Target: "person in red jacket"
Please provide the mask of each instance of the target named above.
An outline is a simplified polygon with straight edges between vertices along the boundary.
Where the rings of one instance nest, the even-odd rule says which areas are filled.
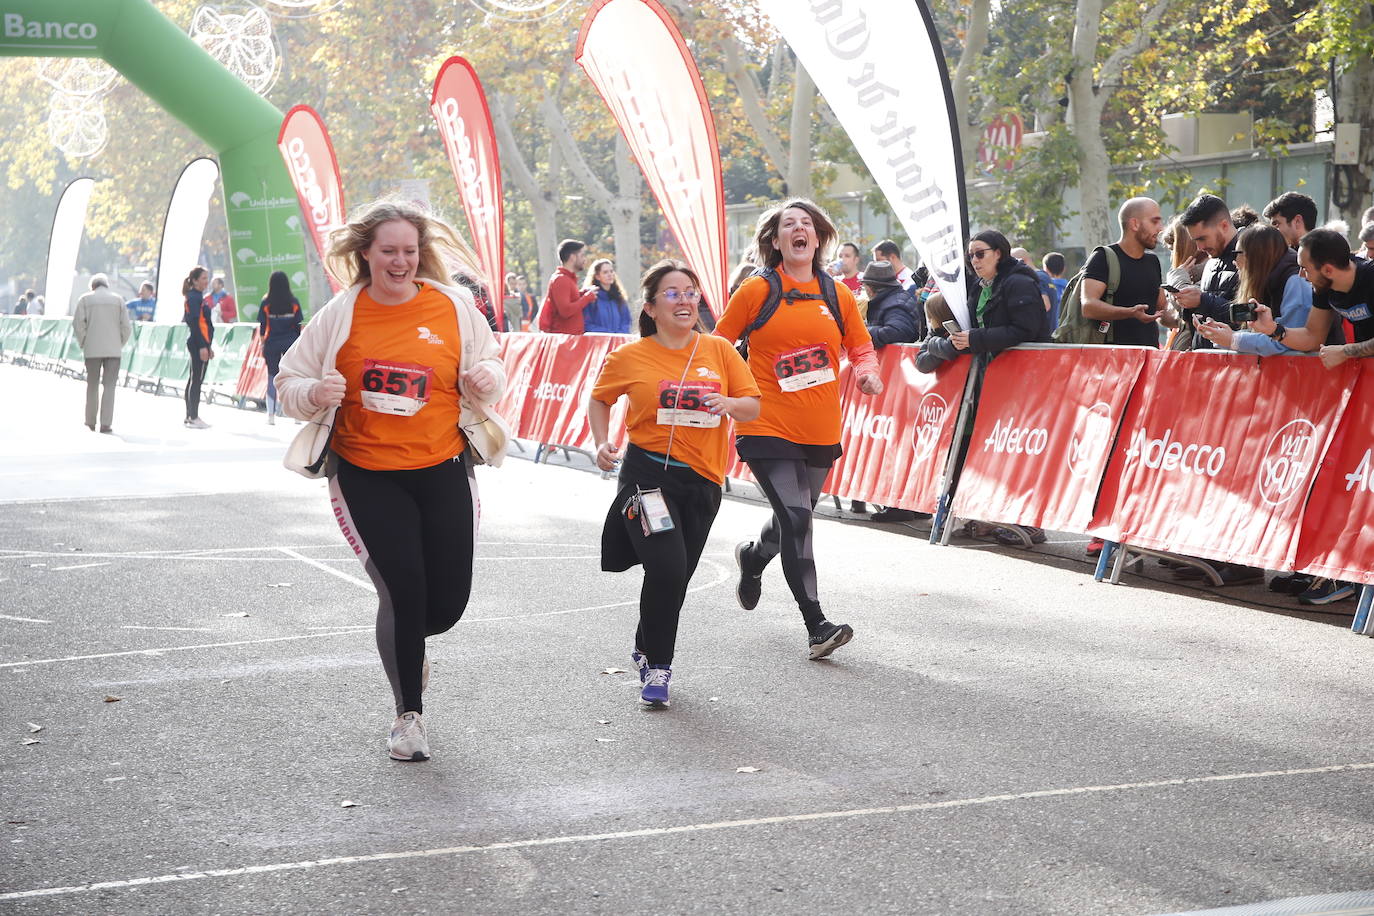
[[[578,240],[568,239],[560,243],[558,254],[562,266],[552,275],[544,302],[539,313],[539,330],[547,332],[579,335],[584,333],[583,309],[596,298],[596,289],[579,289],[577,277],[585,269],[587,261],[586,244]]]

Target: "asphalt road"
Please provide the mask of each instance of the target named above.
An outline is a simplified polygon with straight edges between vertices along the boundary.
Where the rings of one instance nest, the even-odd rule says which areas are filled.
[[[765,510],[750,494],[725,501],[683,615],[670,711],[642,712],[628,658],[640,577],[598,571],[598,527],[614,486],[583,469],[516,460],[480,474],[484,513],[473,600],[462,623],[430,644],[435,673],[426,702],[433,761],[395,764],[384,753],[391,701],[372,643],[373,593],[329,517],[323,486],[282,471],[278,461],[293,424],[267,429],[261,416],[208,407],[209,431],[182,431],[177,401],[122,391],[113,438],[80,426],[81,384],[2,364],[0,421],[0,913],[689,913],[1154,914],[1374,888],[1370,641],[1348,633],[1350,603],[1328,614],[1299,614],[1258,588],[1215,592],[1129,574],[1120,587],[1093,583],[1079,537],[1060,535],[1035,552],[965,541],[933,548],[918,533],[831,515],[817,524],[820,582],[828,616],[855,626],[857,638],[827,662],[806,661],[804,631],[776,566],[768,571],[760,608],[743,613],[733,601],[731,546],[757,529]]]

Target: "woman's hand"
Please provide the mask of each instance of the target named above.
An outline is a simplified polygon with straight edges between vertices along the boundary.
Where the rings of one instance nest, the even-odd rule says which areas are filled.
[[[608,472],[614,470],[616,462],[620,460],[621,452],[608,441],[598,444],[595,456],[595,463],[600,470]]]
[[[874,373],[863,373],[858,378],[858,386],[863,393],[870,396],[880,395],[884,389],[883,384],[878,374]]]
[[[207,362],[213,358],[213,352],[211,348],[207,346],[208,347],[201,347],[199,351],[200,359]]]
[[[315,383],[310,392],[310,400],[317,410],[341,405],[346,392],[346,383],[344,377],[335,369],[330,368],[325,374],[323,378]]]
[[[462,373],[460,377],[461,384],[479,397],[485,398],[496,390],[497,379],[494,373],[487,367],[479,364],[473,368]]]
[[[963,330],[949,334],[949,339],[957,351],[968,351],[970,347],[968,330]]]

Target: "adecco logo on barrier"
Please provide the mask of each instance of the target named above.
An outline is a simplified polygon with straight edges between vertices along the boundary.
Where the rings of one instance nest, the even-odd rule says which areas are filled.
[[[913,430],[914,463],[922,461],[933,453],[939,440],[941,431],[949,411],[949,404],[940,394],[931,393],[924,396],[917,408],[916,419]]]
[[[538,400],[556,400],[560,401],[568,399],[572,392],[572,386],[568,384],[557,384],[545,381],[533,391],[534,398]]]
[[[1296,419],[1284,425],[1271,438],[1260,461],[1257,489],[1262,500],[1273,507],[1279,505],[1306,489],[1305,485],[1314,467],[1318,445],[1316,427],[1306,419]]]
[[[1371,476],[1374,476],[1374,449],[1367,449],[1352,473],[1345,475],[1347,493],[1357,488],[1363,493],[1368,493],[1371,489]]]
[[[1030,427],[1017,427],[1014,417],[1007,419],[1005,426],[1000,419],[995,422],[994,428],[985,441],[983,447],[985,451],[991,450],[1000,454],[1025,454],[1034,456],[1043,453],[1048,443],[1048,430],[1044,428]]]
[[[1133,433],[1129,447],[1125,453],[1127,459],[1134,460],[1138,457],[1147,469],[1171,471],[1176,470],[1200,476],[1215,477],[1225,466],[1227,456],[1224,447],[1191,443],[1186,445],[1172,438],[1174,432],[1169,427],[1162,438],[1149,439],[1144,429],[1138,429]]]
[[[892,441],[896,428],[896,421],[895,417],[878,414],[869,414],[865,406],[860,406],[846,423],[846,431],[864,438],[887,442]]]
[[[1100,461],[1110,444],[1113,428],[1110,404],[1098,401],[1080,414],[1071,435],[1066,455],[1066,459],[1071,475],[1075,477],[1085,477],[1100,465]]]
[[[21,14],[8,13],[3,16],[5,38],[22,38],[46,40],[93,41],[98,37],[98,27],[92,22],[63,22],[51,21],[45,22],[25,20]]]

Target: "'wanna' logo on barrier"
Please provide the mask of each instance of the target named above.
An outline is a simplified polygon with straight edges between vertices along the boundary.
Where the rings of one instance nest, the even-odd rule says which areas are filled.
[[[1318,445],[1317,431],[1314,425],[1303,418],[1286,423],[1271,438],[1260,461],[1258,487],[1260,497],[1267,505],[1278,506],[1306,489],[1305,485],[1314,466]]]
[[[1110,444],[1113,426],[1110,405],[1099,401],[1080,414],[1070,437],[1066,458],[1072,477],[1085,477],[1100,466],[1100,462]]]
[[[915,451],[914,462],[920,462],[927,458],[934,452],[949,409],[948,403],[940,394],[930,393],[923,398],[917,409],[913,433],[913,443]]]

